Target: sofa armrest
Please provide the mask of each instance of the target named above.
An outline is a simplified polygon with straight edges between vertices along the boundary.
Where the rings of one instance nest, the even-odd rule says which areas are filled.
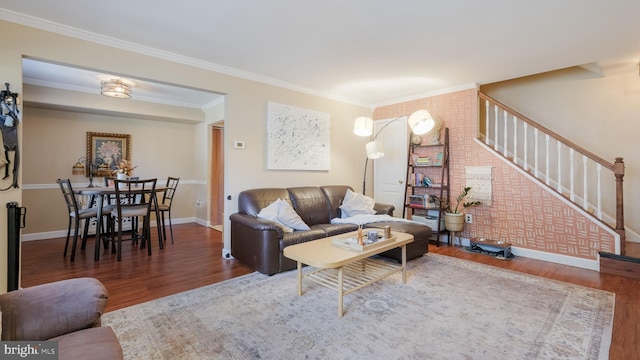
[[[255,217],[247,214],[235,213],[230,216],[231,224],[231,255],[244,264],[262,273],[270,275],[274,274],[280,271],[280,242],[283,238],[284,234],[282,227],[275,222]]]
[[[258,231],[267,231],[272,230],[277,232],[279,238],[282,238],[284,234],[283,228],[276,222],[253,216],[246,214],[239,213],[235,213],[230,216],[231,223],[235,222],[242,225]]]
[[[48,339],[83,329],[100,326],[100,319],[105,310],[108,296],[107,290],[99,280],[92,278],[75,278],[21,289],[0,295],[0,311],[2,311],[2,341],[35,341]]]
[[[395,210],[395,206],[394,205],[379,203],[375,203],[374,208],[375,212],[376,210],[376,215],[393,215],[393,211]]]

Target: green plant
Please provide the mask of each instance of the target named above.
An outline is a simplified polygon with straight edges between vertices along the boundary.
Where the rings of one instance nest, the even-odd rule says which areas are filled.
[[[459,213],[463,210],[471,207],[481,205],[481,201],[476,201],[464,202],[464,200],[469,194],[471,187],[465,187],[462,191],[456,198],[456,204],[454,208],[452,208],[449,205],[445,210],[445,212],[450,213]]]

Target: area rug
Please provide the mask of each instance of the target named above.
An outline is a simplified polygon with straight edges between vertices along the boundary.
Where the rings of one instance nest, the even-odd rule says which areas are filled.
[[[429,254],[409,262],[407,284],[402,283],[399,273],[345,296],[343,318],[337,317],[337,293],[310,281],[303,281],[303,296],[297,296],[296,270],[270,276],[256,273],[108,313],[103,316],[103,325],[111,326],[121,342],[126,359],[525,359],[607,359],[611,338],[615,294],[607,292],[523,274],[442,255]]]

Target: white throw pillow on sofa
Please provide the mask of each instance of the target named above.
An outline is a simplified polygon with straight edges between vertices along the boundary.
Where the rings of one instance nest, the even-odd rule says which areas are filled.
[[[293,230],[310,230],[309,226],[305,223],[290,205],[285,201],[281,199],[278,199],[260,211],[257,216],[277,223],[282,226],[284,232],[293,232]]]
[[[346,218],[358,215],[362,215],[364,214],[369,215],[376,214],[376,211],[374,209],[375,201],[373,198],[354,192],[349,189],[348,188],[342,204],[339,208],[341,209],[341,218]]]
[[[280,203],[280,209],[278,217],[279,221],[285,225],[290,227],[296,230],[310,230],[310,228],[302,219],[287,201],[281,200]]]

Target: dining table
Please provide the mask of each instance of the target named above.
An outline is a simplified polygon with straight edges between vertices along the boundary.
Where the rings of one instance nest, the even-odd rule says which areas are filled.
[[[88,203],[88,207],[93,206],[94,200],[97,200],[96,205],[98,213],[97,214],[97,220],[95,240],[95,251],[94,260],[97,261],[99,260],[101,236],[102,212],[104,205],[104,200],[116,195],[116,191],[115,186],[95,186],[91,187],[82,187],[73,189],[74,193],[78,195],[89,196],[91,200]],[[157,193],[162,193],[166,191],[167,187],[163,185],[155,186],[155,191],[151,193],[150,199],[153,203],[152,205],[155,209],[156,219],[159,219],[158,200]],[[162,229],[157,225],[159,241],[159,248],[163,249]],[[151,242],[149,238],[147,246],[151,247]]]

